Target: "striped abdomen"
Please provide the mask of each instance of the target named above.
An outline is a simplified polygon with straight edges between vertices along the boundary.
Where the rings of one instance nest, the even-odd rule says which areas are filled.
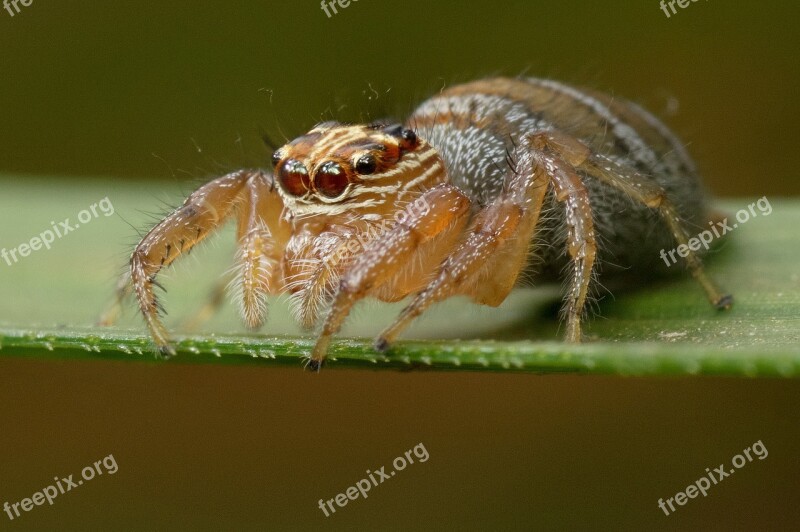
[[[523,79],[494,78],[454,86],[423,102],[408,119],[408,124],[437,149],[445,163],[450,181],[460,187],[479,205],[484,205],[497,195],[509,170],[508,156],[524,144],[525,136],[535,132],[556,129],[580,140],[594,152],[611,158],[658,182],[676,205],[688,228],[705,228],[707,217],[704,192],[694,165],[680,141],[657,119],[636,104],[593,91],[581,90],[554,81],[531,78]],[[655,212],[630,201],[623,194],[587,177],[584,181],[590,193],[595,223],[600,237],[602,262],[624,267],[658,264],[658,249],[672,245],[672,238]],[[563,251],[562,209],[549,198],[539,237],[545,239],[544,259],[558,269],[562,263]]]

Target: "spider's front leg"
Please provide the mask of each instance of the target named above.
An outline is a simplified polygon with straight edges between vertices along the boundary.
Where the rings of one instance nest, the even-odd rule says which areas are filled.
[[[230,214],[239,201],[248,181],[261,178],[262,174],[256,171],[243,171],[235,172],[211,181],[194,192],[187,198],[182,206],[174,211],[151,230],[136,247],[130,259],[130,273],[133,289],[150,332],[160,352],[165,355],[174,355],[174,348],[170,346],[167,332],[159,316],[159,312],[163,310],[154,292],[153,286],[160,286],[156,280],[156,276],[162,268],[169,265],[182,254],[187,252],[220,225]]]
[[[423,212],[410,214],[406,220],[400,221],[380,237],[370,243],[364,253],[355,257],[343,275],[320,334],[309,361],[309,366],[317,371],[324,360],[332,335],[336,333],[355,303],[389,280],[405,266],[409,257],[424,243],[448,230],[459,231],[466,223],[471,202],[458,188],[448,184],[443,184],[430,189],[420,197],[431,207]]]

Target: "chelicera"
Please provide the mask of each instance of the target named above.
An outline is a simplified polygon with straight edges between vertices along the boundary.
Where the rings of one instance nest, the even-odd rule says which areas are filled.
[[[290,293],[296,318],[307,329],[322,323],[308,366],[318,370],[325,358],[331,340],[357,301],[369,296],[385,301],[411,300],[397,318],[377,337],[375,348],[385,351],[403,329],[432,304],[462,294],[481,304],[498,306],[522,278],[537,281],[566,279],[563,309],[567,342],[582,341],[582,316],[595,279],[640,279],[664,269],[658,250],[688,243],[688,232],[703,228],[714,217],[695,167],[681,142],[655,117],[633,103],[592,91],[580,90],[551,80],[494,78],[451,87],[422,103],[403,124],[350,125],[326,121],[275,151],[270,170],[240,170],[213,180],[196,190],[142,239],[131,255],[129,276],[119,285],[118,300],[132,289],[155,343],[164,355],[173,352],[154,289],[157,274],[231,217],[237,221],[237,275],[232,284],[245,324],[256,329],[266,320],[266,299],[269,294]],[[698,255],[690,250],[685,263],[716,309],[729,308],[733,300],[705,274]],[[421,201],[427,207],[397,218],[398,211]],[[352,246],[353,239],[370,235],[366,246]],[[389,219],[394,221],[386,231],[375,231]]]

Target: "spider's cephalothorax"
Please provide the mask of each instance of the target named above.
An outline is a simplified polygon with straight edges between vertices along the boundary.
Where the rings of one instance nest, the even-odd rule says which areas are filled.
[[[395,203],[421,190],[441,183],[445,177],[443,164],[436,152],[428,143],[417,138],[415,132],[400,125],[365,125],[345,126],[331,121],[318,125],[308,133],[292,141],[275,152],[273,156],[274,178],[290,218],[317,215],[331,216],[347,212],[384,212],[396,210]]]
[[[581,318],[597,264],[603,265],[603,276],[643,277],[661,268],[660,249],[684,245],[686,264],[716,308],[728,308],[733,301],[708,278],[689,243],[688,231],[705,226],[712,216],[701,182],[682,144],[661,122],[635,104],[591,91],[582,91],[550,80],[494,78],[448,88],[419,106],[403,125],[323,123],[274,152],[272,171],[244,170],[213,180],[190,195],[184,203],[148,233],[132,253],[130,275],[121,281],[118,300],[132,288],[155,342],[164,354],[174,351],[159,316],[160,307],[153,290],[157,273],[231,216],[238,220],[237,276],[232,282],[246,324],[258,328],[266,318],[266,295],[290,292],[298,321],[311,328],[328,308],[309,365],[319,369],[331,340],[356,302],[369,295],[388,302],[414,296],[394,323],[379,336],[375,347],[383,350],[409,322],[434,303],[455,295],[466,295],[478,303],[499,306],[526,270],[526,277],[537,281],[567,271],[568,287],[565,296],[566,340],[576,342],[581,340]]]

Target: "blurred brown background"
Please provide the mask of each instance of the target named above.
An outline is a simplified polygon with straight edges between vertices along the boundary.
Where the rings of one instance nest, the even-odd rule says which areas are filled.
[[[295,369],[144,363],[25,361],[3,356],[0,360],[0,503],[17,501],[46,486],[54,475],[65,476],[113,452],[120,469],[11,522],[0,512],[0,528],[21,530],[152,529],[388,530],[491,529],[776,529],[798,525],[798,386],[795,382],[718,379],[635,379],[558,376],[326,371],[314,376]],[[261,164],[267,152],[258,135],[261,128],[278,140],[299,134],[321,118],[355,120],[402,114],[442,85],[488,75],[527,73],[595,87],[641,103],[664,118],[689,145],[713,191],[720,196],[791,196],[800,192],[794,166],[798,84],[796,6],[787,0],[764,3],[696,2],[667,20],[657,2],[501,1],[483,3],[361,0],[328,19],[317,2],[89,2],[52,4],[36,0],[13,18],[0,9],[0,174],[0,195],[13,194],[12,181],[40,182],[42,198],[80,194],[80,176],[92,176],[141,185],[141,204],[161,208],[153,198],[177,199],[200,179],[240,166]],[[760,439],[771,453],[668,517],[655,505]],[[319,497],[327,500],[421,441],[431,454],[428,462],[413,466],[327,519],[317,507]],[[51,324],[47,310],[48,277],[39,275],[27,286],[2,284],[0,322],[15,322],[19,310],[42,306],[40,323]],[[104,294],[129,241],[93,243],[109,248],[107,262],[86,268]],[[99,302],[92,297],[66,323],[88,326]],[[8,235],[15,217],[8,215],[0,236]]]
[[[0,11],[0,74],[0,170],[41,174],[165,178],[181,170],[200,176],[248,163],[259,164],[265,152],[257,132],[262,127],[278,140],[300,134],[324,116],[351,120],[394,114],[399,117],[442,85],[488,75],[528,73],[599,88],[641,103],[667,120],[690,146],[713,189],[721,196],[798,193],[800,185],[787,174],[796,151],[792,133],[800,116],[800,100],[796,97],[798,33],[792,22],[795,5],[786,1],[732,5],[704,2],[693,3],[667,20],[656,0],[637,2],[451,2],[360,0],[328,20],[317,2],[175,2],[87,2],[59,5],[36,3],[12,18]]]

